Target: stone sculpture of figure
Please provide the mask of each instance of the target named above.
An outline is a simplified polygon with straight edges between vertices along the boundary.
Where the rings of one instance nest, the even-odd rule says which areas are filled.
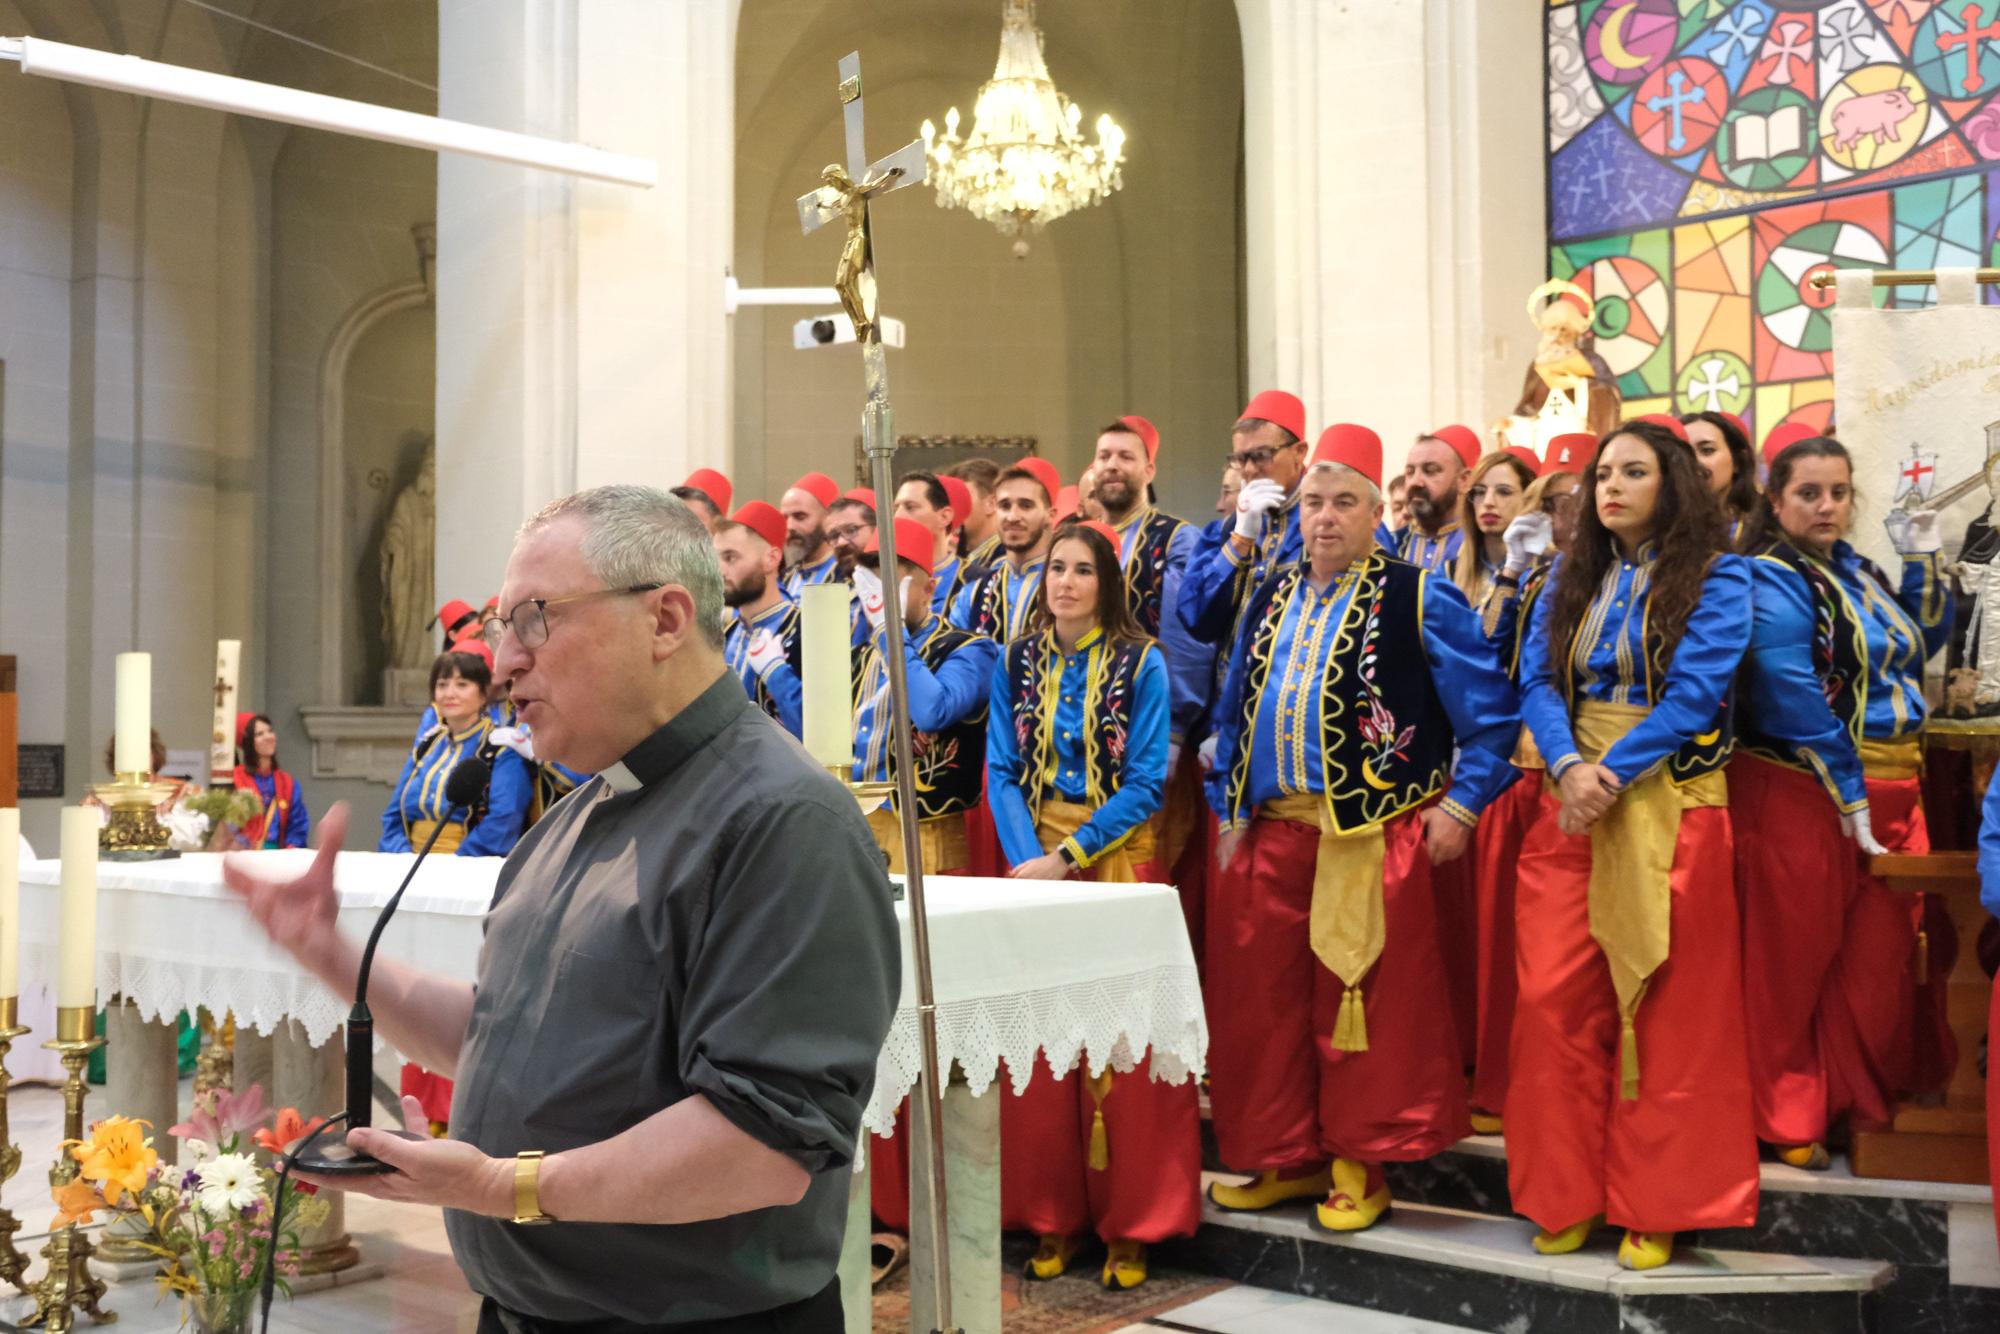
[[[1595,352],[1588,295],[1575,285],[1558,279],[1537,289],[1530,302],[1530,310],[1540,336],[1534,360],[1525,377],[1523,393],[1513,412],[1517,418],[1534,419],[1555,389],[1574,394],[1577,389],[1586,389],[1587,420],[1584,429],[1601,436],[1622,421],[1622,397],[1608,364]],[[1551,293],[1559,298],[1542,307],[1541,301]]]
[[[379,554],[384,637],[389,667],[422,670],[430,664],[437,651],[427,626],[434,609],[434,559],[436,516],[435,443],[426,444],[418,475],[395,499],[383,532]]]
[[[1996,511],[2000,511],[2000,454],[1987,459],[1984,475],[1990,498],[1988,508],[1967,526],[1959,558],[1950,570],[1959,587],[1959,622],[1951,653],[1952,668],[1947,674],[1945,713],[1952,717],[2000,715],[2000,559],[2000,526],[1996,526]]]

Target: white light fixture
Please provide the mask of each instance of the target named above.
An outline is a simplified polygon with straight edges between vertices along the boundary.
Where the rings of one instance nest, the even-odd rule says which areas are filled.
[[[603,150],[163,63],[32,37],[0,39],[0,60],[16,60],[24,73],[414,147],[460,153],[648,189],[657,184],[658,168],[653,160],[610,153]]]
[[[942,138],[928,119],[920,127],[928,158],[928,172],[941,206],[962,208],[1014,238],[1014,254],[1026,257],[1029,233],[1077,209],[1098,204],[1120,187],[1125,132],[1106,114],[1096,120],[1097,143],[1087,143],[1080,134],[1081,110],[1053,84],[1044,53],[1042,34],[1034,23],[1034,0],[1004,0],[1000,51],[993,76],[978,92],[971,132],[961,140],[957,107],[949,109]]]

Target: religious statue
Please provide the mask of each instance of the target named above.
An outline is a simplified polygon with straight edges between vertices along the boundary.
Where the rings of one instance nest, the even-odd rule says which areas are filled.
[[[2000,527],[1996,527],[1996,511],[2000,509],[2000,453],[1988,458],[1982,475],[1990,497],[1988,507],[1967,526],[1959,557],[1950,570],[1959,590],[1958,622],[1950,652],[1945,694],[1945,715],[1955,717],[1987,717],[2000,715],[2000,559]]]
[[[425,669],[434,658],[436,648],[428,628],[435,603],[434,592],[436,505],[435,442],[426,444],[417,477],[397,495],[384,528],[379,554],[386,664],[392,669]]]
[[[1528,309],[1540,335],[1534,360],[1525,378],[1523,394],[1514,409],[1515,421],[1532,421],[1543,414],[1553,395],[1560,395],[1576,405],[1582,417],[1562,429],[1587,431],[1600,436],[1617,426],[1622,418],[1622,397],[1608,364],[1595,351],[1591,324],[1595,311],[1591,296],[1574,283],[1559,279],[1540,285],[1529,298]]]
[[[832,163],[823,169],[819,203],[823,209],[843,215],[848,232],[837,263],[834,288],[854,325],[857,342],[868,343],[876,321],[876,285],[873,271],[868,209],[869,195],[899,175],[899,171],[857,184],[841,166]]]

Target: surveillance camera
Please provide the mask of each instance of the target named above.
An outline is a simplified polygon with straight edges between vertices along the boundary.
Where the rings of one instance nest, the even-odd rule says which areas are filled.
[[[799,320],[794,324],[793,343],[795,350],[808,350],[813,348],[852,343],[856,341],[853,323],[845,313],[832,313]],[[882,316],[879,320],[882,342],[887,346],[901,349],[905,344],[905,327],[902,321]]]

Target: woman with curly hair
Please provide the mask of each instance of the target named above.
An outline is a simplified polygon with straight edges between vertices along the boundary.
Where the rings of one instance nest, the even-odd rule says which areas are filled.
[[[1156,816],[1162,804],[1169,725],[1169,680],[1157,644],[1140,630],[1128,605],[1115,533],[1100,521],[1066,525],[1055,538],[1027,630],[1009,646],[993,677],[988,712],[987,786],[1003,853],[1015,879],[1156,882],[1165,878],[1154,860]],[[1147,1279],[1147,1244],[1193,1234],[1199,1218],[1199,1110],[1195,1085],[1153,1083],[1147,1059],[1130,1073],[1052,1070],[1040,1056],[1025,1091],[1002,1099],[1002,1226],[1037,1233],[1041,1245],[1026,1271],[1034,1280],[1060,1277],[1092,1230],[1108,1246],[1101,1279],[1108,1289],[1133,1288]]]
[[[1576,1251],[1601,1221],[1626,1229],[1618,1257],[1627,1268],[1652,1269],[1670,1260],[1676,1231],[1751,1225],[1759,1196],[1743,1016],[1738,914],[1724,764],[1733,746],[1728,691],[1750,635],[1750,577],[1743,558],[1727,553],[1725,525],[1684,439],[1662,423],[1635,421],[1605,435],[1583,473],[1588,491],[1573,549],[1558,561],[1536,606],[1520,661],[1522,712],[1546,761],[1558,804],[1529,831],[1520,859],[1517,892],[1518,1001],[1512,1039],[1506,1134],[1514,1206],[1542,1228],[1533,1245],[1543,1255]]]

